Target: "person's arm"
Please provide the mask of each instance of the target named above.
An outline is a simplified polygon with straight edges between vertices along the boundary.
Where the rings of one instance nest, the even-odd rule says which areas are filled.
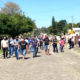
[[[20,42],[18,45],[18,49],[20,49]]]
[[[9,39],[8,41],[8,50],[9,48]]]
[[[26,52],[28,49],[28,43],[26,43]]]

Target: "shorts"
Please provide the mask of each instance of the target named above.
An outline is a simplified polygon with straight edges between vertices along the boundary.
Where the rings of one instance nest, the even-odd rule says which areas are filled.
[[[49,45],[45,45],[45,50],[49,50]]]

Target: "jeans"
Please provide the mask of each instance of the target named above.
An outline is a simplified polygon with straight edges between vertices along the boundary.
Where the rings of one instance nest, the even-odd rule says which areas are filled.
[[[53,52],[58,52],[57,44],[53,44]]]
[[[32,47],[33,46],[29,45],[29,54],[31,51]]]
[[[21,49],[21,54],[22,52],[23,56],[26,56],[26,49]]]
[[[37,56],[37,50],[36,46],[33,46],[33,57]]]
[[[6,47],[7,48],[3,48],[3,56],[5,59],[8,55],[8,48]]]
[[[80,48],[80,41],[78,43]]]
[[[63,52],[64,52],[63,47],[64,46],[60,45],[60,51]]]
[[[10,46],[10,55],[12,56],[13,55],[14,47],[15,46]]]
[[[15,54],[17,60],[18,58],[18,48],[15,47],[14,50],[15,48]]]

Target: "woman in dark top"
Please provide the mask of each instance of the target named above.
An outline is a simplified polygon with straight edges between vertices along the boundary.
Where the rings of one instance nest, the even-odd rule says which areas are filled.
[[[57,52],[58,54],[57,42],[56,36],[55,38],[54,36],[53,43],[53,52]]]
[[[44,40],[45,46],[45,52],[48,56],[49,54],[49,39],[47,35]]]

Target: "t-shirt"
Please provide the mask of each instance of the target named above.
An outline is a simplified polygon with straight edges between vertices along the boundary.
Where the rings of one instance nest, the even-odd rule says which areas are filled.
[[[14,44],[14,40],[13,39],[9,41],[10,46],[13,46]]]
[[[4,48],[8,47],[8,40],[2,40],[1,43],[2,48]]]
[[[22,41],[18,44],[20,44],[22,50],[25,49],[26,49],[27,42],[26,44],[25,40],[23,43]]]
[[[49,39],[44,39],[45,45],[49,45]]]
[[[37,46],[38,40],[37,39],[33,39],[31,40],[32,46]]]
[[[15,38],[14,43],[14,47],[18,48],[19,40],[16,40]]]
[[[31,40],[29,38],[28,40],[28,44],[30,45],[31,44]]]
[[[53,39],[53,45],[56,45],[57,44],[57,40],[55,39]]]
[[[61,46],[65,45],[64,44],[64,40],[61,40],[60,43]]]

